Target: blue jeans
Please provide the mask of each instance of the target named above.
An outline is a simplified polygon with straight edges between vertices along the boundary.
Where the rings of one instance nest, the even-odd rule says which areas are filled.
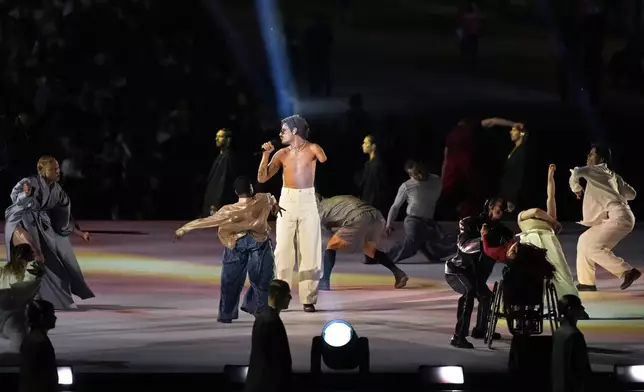
[[[274,276],[274,259],[270,239],[259,243],[249,234],[237,240],[235,248],[231,249],[225,247],[221,277],[221,290],[218,321],[228,321],[238,318],[238,310],[239,300],[247,275],[250,282],[250,287],[245,294],[241,309],[253,315],[267,306],[269,285]]]

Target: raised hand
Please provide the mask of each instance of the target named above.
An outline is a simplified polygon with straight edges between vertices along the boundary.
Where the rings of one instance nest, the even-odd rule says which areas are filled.
[[[553,178],[556,170],[556,165],[554,164],[550,164],[548,170],[548,174],[549,178]]]
[[[25,183],[23,186],[23,192],[24,192],[26,196],[31,196],[33,189],[29,183]]]
[[[274,151],[275,149],[275,148],[272,143],[273,142],[268,142],[263,144],[262,143],[262,148],[264,151],[264,153],[270,153]]]

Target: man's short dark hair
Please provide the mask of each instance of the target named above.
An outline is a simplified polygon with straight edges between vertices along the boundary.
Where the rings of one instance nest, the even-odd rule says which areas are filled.
[[[612,153],[611,149],[607,146],[602,144],[597,143],[593,144],[592,143],[592,148],[596,149],[595,150],[595,153],[602,163],[610,164],[612,160]]]
[[[297,135],[304,139],[307,139],[309,135],[309,125],[307,121],[301,116],[297,114],[284,118],[281,122],[282,124],[286,124],[291,130],[296,129],[297,131]]]
[[[27,310],[27,320],[29,325],[34,326],[39,326],[42,321],[44,316],[55,313],[55,309],[52,303],[45,300],[37,299],[28,303]]]
[[[559,314],[564,317],[568,314],[571,309],[577,309],[575,310],[583,309],[583,306],[579,297],[571,294],[567,294],[560,298],[557,303],[558,309]]]
[[[271,280],[268,290],[268,294],[269,298],[273,298],[283,296],[290,293],[291,290],[289,284],[285,281],[277,279]]]
[[[233,188],[235,192],[238,196],[245,195],[251,196],[252,194],[251,183],[250,179],[246,176],[240,176],[235,179],[233,184]]]
[[[484,206],[484,213],[488,213],[490,209],[494,207],[497,203],[501,203],[501,207],[504,212],[511,212],[509,211],[508,210],[508,203],[503,197],[497,196],[487,199]]]

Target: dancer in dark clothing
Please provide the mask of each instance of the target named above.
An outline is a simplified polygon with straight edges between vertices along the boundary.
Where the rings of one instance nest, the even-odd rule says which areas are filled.
[[[229,129],[220,129],[216,135],[216,145],[220,150],[207,178],[207,183],[202,210],[202,217],[209,216],[221,207],[235,202],[235,196],[233,188],[233,181],[239,174],[239,165],[231,148],[233,134]]]
[[[469,334],[470,319],[473,310],[474,298],[478,300],[477,322],[470,335],[476,339],[481,339],[485,336],[487,317],[490,305],[491,293],[487,285],[487,281],[493,269],[495,261],[484,253],[481,238],[481,231],[485,224],[488,230],[487,239],[493,244],[499,244],[512,240],[513,232],[499,222],[508,206],[502,198],[495,198],[488,201],[485,206],[485,212],[480,215],[466,218],[459,222],[458,251],[457,256],[447,262],[445,268],[446,280],[453,290],[462,295],[458,300],[457,321],[454,335],[451,341],[451,345],[460,348],[473,348],[472,344],[465,339]],[[493,338],[498,339],[500,335],[496,334]]]

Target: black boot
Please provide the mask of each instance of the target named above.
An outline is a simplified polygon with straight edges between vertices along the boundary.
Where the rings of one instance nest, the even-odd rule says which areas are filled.
[[[374,260],[391,271],[395,278],[395,288],[399,289],[405,287],[409,278],[401,269],[397,267],[389,257],[383,251],[376,250],[374,257]]]
[[[330,277],[335,264],[336,258],[336,251],[331,249],[327,249],[324,254],[323,261],[323,276],[318,285],[318,290],[325,291],[331,291],[330,284]]]

